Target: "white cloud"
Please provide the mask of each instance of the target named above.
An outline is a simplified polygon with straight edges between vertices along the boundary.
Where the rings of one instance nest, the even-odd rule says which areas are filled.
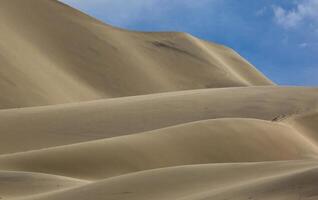
[[[285,9],[279,6],[273,6],[273,9],[276,23],[284,27],[285,28],[292,28],[296,27],[302,23],[306,22],[313,23],[318,23],[318,0],[300,0],[302,1],[297,1],[295,8],[291,9]]]

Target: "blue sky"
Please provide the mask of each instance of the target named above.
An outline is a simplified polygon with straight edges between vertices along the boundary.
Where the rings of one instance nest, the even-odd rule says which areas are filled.
[[[62,1],[87,13],[109,24],[120,27],[134,30],[147,31],[179,31],[191,33],[193,35],[206,40],[223,44],[228,46],[234,49],[253,64],[268,77],[278,84],[283,85],[314,86],[318,86],[318,0],[62,0]]]

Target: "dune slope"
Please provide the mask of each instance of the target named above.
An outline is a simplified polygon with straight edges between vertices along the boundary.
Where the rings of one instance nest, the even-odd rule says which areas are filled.
[[[230,48],[198,39],[188,34],[174,32],[148,33],[124,30],[107,25],[56,0],[0,0],[0,200],[62,200],[66,199],[85,200],[89,199],[103,200],[245,200],[318,199],[318,134],[318,88],[292,87],[282,87],[276,85]]]
[[[25,172],[5,171],[0,171],[0,185],[1,185],[0,189],[1,199],[24,197],[29,196],[56,191],[59,191],[76,187],[89,183],[85,181],[64,177],[56,176],[44,174]]]
[[[165,167],[195,164],[220,163],[247,162],[277,161],[282,160],[293,160],[309,158],[315,156],[318,151],[317,147],[309,142],[305,137],[291,128],[283,124],[268,122],[260,120],[246,119],[219,119],[196,122],[143,133],[135,134],[130,136],[116,137],[108,139],[72,145],[14,154],[0,156],[0,170],[10,169],[22,171],[29,171],[53,174],[85,179],[100,179],[145,170]]]
[[[0,99],[0,108],[6,108],[43,105],[97,99],[103,98],[116,97],[189,89],[255,85],[271,85],[272,83],[235,52],[225,47],[199,40],[187,34],[181,33],[141,33],[122,30],[104,24],[54,0],[30,0],[26,1],[14,0],[1,0],[0,13],[0,27],[2,40],[0,44],[0,88],[2,92]]]
[[[252,118],[273,121],[278,121],[288,117],[308,112],[310,110],[318,107],[318,89],[310,88],[253,87],[252,87],[198,90],[131,97],[64,105],[19,109],[0,110],[0,154],[12,153],[70,144],[137,133],[195,121],[222,118]]]
[[[28,199],[35,199],[51,200],[55,199],[64,200],[73,198],[81,200],[87,199],[93,196],[97,200],[105,199],[114,200],[142,200],[153,199],[157,200],[168,199],[184,200],[189,199],[193,200],[206,199],[280,199],[287,197],[287,199],[310,198],[315,196],[317,193],[315,185],[318,181],[317,172],[317,162],[307,161],[300,162],[292,161],[287,162],[276,162],[251,164],[243,163],[240,164],[200,165],[166,168],[142,172],[108,179],[81,187],[47,195],[36,196]]]
[[[316,110],[309,112],[299,115],[297,115],[293,117],[286,120],[286,122],[290,124],[295,127],[295,128],[301,132],[307,133],[306,134],[308,138],[309,138],[316,143],[317,146],[318,144],[318,131],[317,133],[318,127],[318,111]]]

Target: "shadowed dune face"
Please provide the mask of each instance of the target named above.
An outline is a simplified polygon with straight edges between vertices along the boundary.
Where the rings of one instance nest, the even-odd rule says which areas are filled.
[[[51,200],[55,199],[134,200],[251,200],[304,199],[313,200],[318,198],[317,156],[318,146],[317,126],[318,88],[280,87],[275,85],[235,52],[229,48],[201,40],[185,33],[147,33],[128,31],[106,25],[56,0],[0,0],[0,199],[17,200]]]

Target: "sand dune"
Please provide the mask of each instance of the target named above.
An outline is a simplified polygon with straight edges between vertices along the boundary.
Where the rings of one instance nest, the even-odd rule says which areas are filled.
[[[124,135],[157,129],[195,121],[220,118],[253,118],[273,121],[299,114],[318,107],[318,89],[304,88],[255,87],[240,88],[216,89],[187,91],[123,98],[113,99],[83,103],[21,109],[0,110],[0,129],[1,133],[0,138],[1,143],[0,148],[1,154],[32,150],[81,142]]]
[[[62,192],[30,198],[31,199],[69,199],[73,198],[78,199],[89,199],[92,195],[96,199],[107,199],[114,200],[125,199],[129,200],[164,199],[225,199],[264,199],[279,199],[283,197],[280,191],[288,195],[289,199],[297,199],[301,194],[301,198],[313,196],[317,193],[315,186],[318,180],[317,173],[317,162],[311,161],[291,161],[289,162],[275,162],[251,164],[244,163],[240,164],[221,164],[217,165],[213,164],[166,168],[149,171],[111,178],[81,187]],[[307,177],[304,181],[303,176]]]
[[[233,51],[225,47],[199,40],[183,33],[145,33],[131,32],[104,25],[100,22],[53,0],[30,0],[26,1],[14,0],[1,0],[0,19],[1,36],[5,38],[0,44],[0,55],[1,77],[0,86],[2,93],[0,100],[0,107],[5,108],[43,105],[115,97],[191,89],[254,85],[268,85],[273,84],[246,61]]]
[[[117,137],[85,143],[22,153],[0,156],[0,169],[10,169],[22,171],[30,171],[47,173],[85,179],[100,179],[138,171],[173,166],[196,164],[242,162],[253,162],[287,160],[303,159],[313,157],[318,153],[318,148],[312,144],[303,136],[286,125],[259,120],[245,119],[219,119],[192,123],[129,136]]]
[[[4,171],[0,171],[0,189],[1,199],[6,198],[14,198],[30,196],[38,194],[46,193],[54,191],[58,191],[80,186],[89,183],[86,181],[73,179],[69,178],[37,173],[24,172]]]
[[[0,199],[17,200],[85,199],[106,200],[233,200],[318,199],[318,134],[318,88],[292,87],[282,87],[276,85],[230,48],[198,39],[188,34],[174,32],[148,33],[124,30],[107,25],[55,0],[0,0],[0,173]]]
[[[312,112],[301,114],[302,115],[297,115],[293,117],[286,120],[286,122],[290,124],[300,131],[301,132],[306,133],[307,137],[308,137],[318,145],[318,136],[317,132],[318,126],[318,111],[310,111]]]

